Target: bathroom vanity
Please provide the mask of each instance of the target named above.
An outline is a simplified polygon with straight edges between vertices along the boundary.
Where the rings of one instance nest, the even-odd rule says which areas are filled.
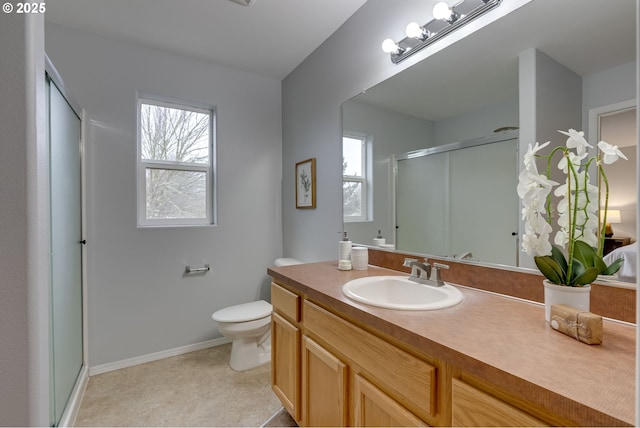
[[[465,300],[453,307],[430,311],[408,311],[384,309],[355,302],[343,295],[342,286],[348,281],[367,276],[408,274],[372,266],[367,271],[338,271],[336,262],[321,262],[294,266],[269,268],[272,279],[272,388],[288,411],[301,426],[549,426],[632,426],[634,421],[635,369],[635,326],[604,320],[604,344],[589,346],[553,330],[545,322],[543,305],[467,287],[459,287]]]

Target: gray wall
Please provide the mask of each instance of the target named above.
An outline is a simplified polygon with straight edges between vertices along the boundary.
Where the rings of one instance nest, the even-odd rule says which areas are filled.
[[[44,77],[44,20],[42,15],[24,15],[1,13],[0,18],[0,148],[0,315],[0,383],[2,390],[0,397],[0,426],[45,426],[49,424],[48,292],[49,288],[48,249],[49,224],[47,215],[48,171],[46,135]]]
[[[439,121],[435,123],[435,145],[441,145],[469,139],[492,135],[495,130],[502,127],[519,127],[519,113],[518,97],[513,99],[486,106],[478,110],[467,112],[451,118]]]
[[[372,211],[370,220],[365,222],[353,222],[345,223],[345,228],[349,233],[349,237],[353,242],[372,245],[378,230],[381,230],[388,243],[394,243],[393,204],[393,176],[393,168],[391,156],[413,150],[433,146],[433,123],[423,119],[372,106],[358,101],[351,101],[343,104],[343,126],[345,131],[356,132],[367,135],[372,138],[371,159],[372,169],[371,173],[373,186],[372,203]]]
[[[588,114],[590,109],[609,105],[629,100],[635,98],[636,89],[637,69],[636,63],[631,62],[626,64],[583,77],[583,98],[582,102],[583,112],[583,129],[588,132]]]
[[[530,0],[516,0],[505,3],[477,20],[424,49],[398,65],[392,64],[388,55],[381,52],[380,43],[386,38],[403,39],[406,24],[416,19],[416,15],[426,13],[429,7],[421,0],[369,0],[338,30],[283,81],[283,242],[285,254],[305,261],[336,260],[338,233],[342,227],[341,160],[341,126],[340,107],[343,102],[370,87],[418,62],[524,4]],[[317,158],[317,208],[313,210],[295,210],[294,168],[295,163],[311,157]]]
[[[202,342],[221,337],[210,317],[214,311],[226,306],[269,297],[266,269],[281,254],[281,85],[278,81],[73,30],[47,23],[46,50],[73,95],[85,111],[86,182],[89,340],[89,363],[92,367]],[[217,106],[218,225],[206,227],[162,228],[137,228],[136,217],[136,91]],[[199,266],[209,262],[212,270],[204,275],[184,276],[185,265]]]

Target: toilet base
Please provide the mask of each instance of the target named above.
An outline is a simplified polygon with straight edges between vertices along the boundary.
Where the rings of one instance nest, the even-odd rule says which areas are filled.
[[[259,345],[255,338],[238,338],[232,341],[232,346],[229,364],[232,369],[236,371],[245,371],[262,365],[271,362],[271,344],[270,337],[269,337],[260,344]]]

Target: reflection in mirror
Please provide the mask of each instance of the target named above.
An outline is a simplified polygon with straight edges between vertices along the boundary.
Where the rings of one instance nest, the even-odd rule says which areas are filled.
[[[637,141],[637,121],[635,101],[631,101],[612,106],[602,107],[597,115],[598,139],[606,141],[610,144],[618,146],[619,150],[626,156],[627,160],[603,166],[610,186],[609,203],[607,211],[607,226],[610,230],[605,236],[604,254],[606,263],[610,263],[621,257],[625,261],[617,275],[619,280],[629,282],[637,282],[636,264],[638,249],[636,223],[636,212],[637,184],[636,180],[630,178],[636,177]]]
[[[565,143],[556,130],[572,128],[588,131],[591,110],[634,99],[636,80],[635,51],[635,3],[630,1],[536,0],[525,5],[350,100],[343,104],[343,133],[364,137],[364,155],[366,159],[366,214],[355,221],[345,213],[343,226],[354,242],[373,246],[380,229],[387,243],[401,251],[427,255],[462,256],[483,263],[533,268],[532,259],[517,250],[520,225],[501,232],[502,214],[512,219],[519,217],[519,202],[515,193],[517,179],[503,178],[502,187],[482,183],[497,168],[488,163],[498,155],[488,152],[492,145],[478,146],[462,169],[454,167],[453,153],[428,160],[409,175],[403,173],[401,154],[472,140],[496,137],[494,130],[519,128],[518,149],[523,154],[529,143],[551,141],[556,145]],[[636,192],[626,191],[632,198],[619,202],[623,223],[611,227],[634,243],[638,231],[626,225],[635,224]],[[457,182],[464,202],[492,201],[496,208],[482,215],[468,205],[457,209],[452,184]],[[611,23],[605,37],[592,29],[601,27],[603,16]],[[620,180],[635,183],[635,174],[626,169],[620,172]],[[440,240],[440,248],[425,236],[448,235]],[[434,212],[439,208],[448,208],[437,223]],[[635,154],[626,163],[635,169]],[[447,201],[432,199],[438,191]],[[454,170],[462,170],[467,175],[450,175]],[[590,141],[597,142],[597,135],[587,136]],[[502,160],[503,164],[513,167],[511,160]],[[499,209],[496,200],[505,202]],[[480,229],[486,234],[474,236]]]
[[[627,157],[627,161],[622,161],[609,165],[604,165],[604,169],[609,181],[610,190],[608,210],[619,210],[619,217],[616,224],[612,224],[614,238],[619,238],[623,240],[627,238],[635,240],[637,236],[636,223],[636,206],[637,184],[636,180],[630,178],[636,177],[637,128],[636,119],[636,107],[605,113],[599,115],[599,135],[598,140],[603,140],[618,147],[623,154]]]
[[[517,196],[512,190],[512,183],[517,180],[518,146],[518,132],[506,132],[487,138],[481,138],[408,153],[397,157],[396,186],[396,246],[406,251],[460,258],[474,258],[493,263],[516,266],[518,253],[516,236],[518,227]]]

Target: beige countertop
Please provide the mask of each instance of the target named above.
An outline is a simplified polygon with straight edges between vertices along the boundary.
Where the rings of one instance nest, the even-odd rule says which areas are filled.
[[[289,286],[309,298],[347,316],[356,322],[393,337],[433,357],[446,361],[503,389],[582,425],[614,426],[635,424],[635,326],[604,320],[603,345],[587,345],[551,329],[545,321],[543,305],[460,286],[465,300],[454,307],[431,311],[404,311],[384,309],[357,303],[344,296],[341,290],[343,284],[355,278],[378,275],[408,275],[400,272],[372,266],[366,271],[339,271],[335,261],[269,268],[268,273],[278,282]]]

